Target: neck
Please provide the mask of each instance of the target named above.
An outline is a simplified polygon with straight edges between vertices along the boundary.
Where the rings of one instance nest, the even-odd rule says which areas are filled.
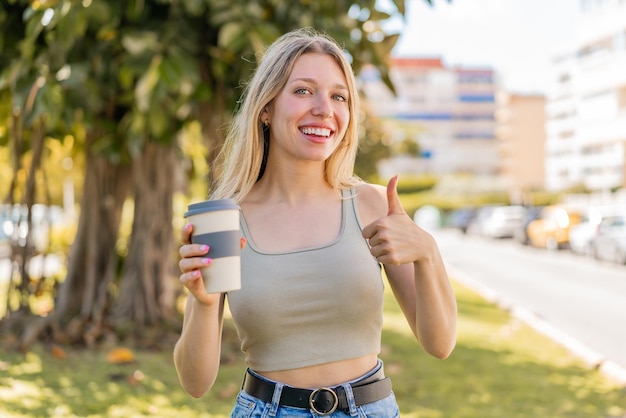
[[[277,169],[273,167],[265,172],[262,178],[256,183],[251,192],[251,197],[255,200],[261,196],[265,201],[269,200],[287,202],[293,203],[313,199],[318,199],[322,196],[336,194],[333,189],[324,178],[323,164],[316,164],[315,169],[308,168],[296,170],[287,168]]]

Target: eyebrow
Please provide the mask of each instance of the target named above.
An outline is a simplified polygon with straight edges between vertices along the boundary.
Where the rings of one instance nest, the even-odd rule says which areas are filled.
[[[318,85],[318,82],[314,79],[306,77],[299,77],[301,78],[296,78],[290,81],[289,84],[293,84],[295,82],[306,82],[314,85]],[[349,91],[348,87],[343,84],[339,83],[335,83],[332,87],[338,89]]]

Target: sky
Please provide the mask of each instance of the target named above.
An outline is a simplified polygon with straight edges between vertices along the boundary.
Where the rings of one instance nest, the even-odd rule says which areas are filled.
[[[430,8],[424,0],[407,0],[407,20],[399,41],[394,50],[394,56],[403,57],[440,56],[447,66],[478,67],[490,67],[496,70],[505,88],[512,92],[529,94],[546,92],[551,58],[574,40],[576,32],[575,25],[579,0],[453,0],[452,5],[444,0],[433,0],[434,6]]]

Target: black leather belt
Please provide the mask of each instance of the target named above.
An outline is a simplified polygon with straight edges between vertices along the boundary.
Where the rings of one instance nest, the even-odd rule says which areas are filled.
[[[337,410],[350,410],[345,390],[341,385],[330,388],[323,387],[312,390],[284,386],[281,393],[279,405],[306,409],[310,409],[318,415],[328,415]],[[365,380],[351,384],[356,406],[364,405],[384,399],[390,395],[392,388],[390,378],[385,378],[381,368],[381,370]],[[275,387],[275,383],[265,381],[256,377],[248,372],[245,376],[242,389],[250,395],[266,402],[272,402]]]

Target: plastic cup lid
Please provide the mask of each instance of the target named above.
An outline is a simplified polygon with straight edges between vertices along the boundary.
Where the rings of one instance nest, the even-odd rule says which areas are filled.
[[[236,202],[234,199],[219,199],[215,200],[208,200],[188,205],[188,211],[183,215],[186,217],[212,211],[231,210],[240,210],[240,206]]]

